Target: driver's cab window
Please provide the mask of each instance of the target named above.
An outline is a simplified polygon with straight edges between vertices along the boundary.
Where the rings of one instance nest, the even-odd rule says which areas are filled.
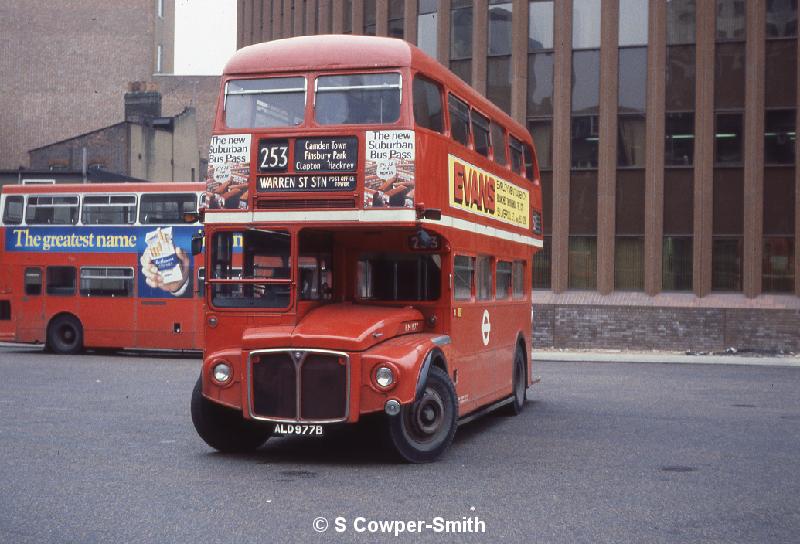
[[[298,266],[299,276],[298,292],[300,301],[323,301],[332,299],[333,277],[332,255],[333,237],[331,233],[319,231],[307,230],[300,233]]]

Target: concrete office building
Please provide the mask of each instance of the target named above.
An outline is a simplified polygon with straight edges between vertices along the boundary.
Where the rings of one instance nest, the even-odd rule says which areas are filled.
[[[537,255],[534,276],[535,335],[538,346],[716,350],[728,347],[800,351],[800,261],[797,257],[800,175],[797,137],[798,107],[797,0],[239,0],[238,5],[238,46],[303,34],[352,33],[395,36],[415,43],[531,129],[537,145],[545,202],[545,249]]]

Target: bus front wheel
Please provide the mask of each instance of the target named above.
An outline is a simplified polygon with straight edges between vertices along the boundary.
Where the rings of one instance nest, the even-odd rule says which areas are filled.
[[[82,326],[79,320],[73,316],[69,315],[60,315],[51,321],[47,331],[47,336],[46,347],[57,354],[74,354],[79,352],[83,347],[83,331]]]
[[[410,404],[404,405],[397,416],[389,416],[388,427],[389,441],[395,452],[407,462],[416,463],[431,462],[438,458],[452,442],[457,426],[457,399],[454,387],[447,373],[438,367],[430,367],[426,385],[421,398]]]
[[[241,453],[253,451],[265,443],[272,434],[274,429],[274,425],[257,421],[245,420],[238,411],[222,406],[207,399],[202,395],[202,378],[198,378],[192,394],[191,405],[191,415],[194,426],[199,436],[211,447],[223,453]]]

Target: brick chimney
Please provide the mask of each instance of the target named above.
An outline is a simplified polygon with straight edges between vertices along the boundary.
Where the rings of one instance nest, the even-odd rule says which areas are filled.
[[[125,109],[125,120],[129,122],[137,123],[141,124],[161,116],[162,108],[162,98],[155,83],[140,81],[128,83],[128,92],[124,95]]]

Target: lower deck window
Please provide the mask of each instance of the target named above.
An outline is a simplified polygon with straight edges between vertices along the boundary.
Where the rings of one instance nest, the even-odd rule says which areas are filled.
[[[365,300],[396,301],[436,301],[440,296],[441,270],[441,257],[437,255],[380,254],[362,255],[358,263],[358,282],[357,289],[358,297]]]
[[[472,287],[474,279],[474,270],[475,266],[473,257],[458,255],[454,257],[454,296],[455,300],[470,300],[472,296]]]
[[[72,267],[63,267],[55,266],[53,267],[48,267],[46,273],[46,291],[48,295],[75,295],[76,268]]]
[[[31,267],[25,269],[24,279],[25,295],[41,295],[42,289],[42,275],[41,268],[37,267]]]
[[[6,300],[0,300],[0,320],[6,321],[11,319],[11,306],[10,301]]]
[[[83,267],[80,272],[80,295],[85,296],[118,297],[129,297],[133,296],[133,280],[134,274],[132,268],[119,268]]]

